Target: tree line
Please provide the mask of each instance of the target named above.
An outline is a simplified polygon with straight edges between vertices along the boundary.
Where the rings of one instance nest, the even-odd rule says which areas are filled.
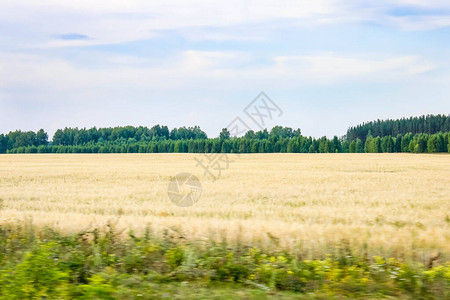
[[[47,133],[42,128],[37,132],[29,131],[25,132],[17,130],[5,135],[0,134],[0,153],[6,153],[7,151],[19,148],[47,146],[47,145],[58,146],[74,146],[98,144],[103,144],[107,142],[112,142],[116,144],[127,144],[139,142],[146,142],[164,140],[174,140],[207,139],[206,133],[197,126],[191,127],[182,127],[169,130],[167,126],[156,125],[151,128],[141,126],[137,127],[129,126],[109,128],[97,128],[95,127],[88,129],[69,128],[59,129],[54,134],[51,142],[49,142]]]
[[[335,135],[331,140],[326,137],[316,138],[302,136],[300,129],[293,129],[289,127],[275,126],[269,131],[265,129],[257,132],[250,130],[242,137],[231,137],[229,131],[224,127],[217,138],[208,138],[205,132],[197,126],[175,128],[171,130],[166,126],[156,125],[150,128],[142,126],[137,127],[129,126],[109,128],[94,128],[87,129],[70,128],[58,129],[53,136],[52,141],[48,140],[48,134],[42,129],[36,132],[30,131],[23,132],[19,130],[4,134],[0,134],[0,153],[363,153],[391,153],[396,152],[427,153],[450,152],[449,142],[450,128],[447,128],[450,117],[441,115],[417,117],[406,119],[370,122],[350,128],[345,137],[339,138]],[[433,132],[438,129],[446,129],[434,133],[420,132],[411,132],[392,134],[385,133],[408,130]],[[361,134],[366,131],[366,135]]]
[[[226,129],[222,130],[219,138],[181,139],[176,140],[168,139],[142,140],[138,141],[134,138],[125,139],[118,139],[111,141],[90,141],[86,143],[69,145],[48,143],[39,145],[23,146],[10,149],[2,148],[3,153],[365,153],[393,153],[397,152],[424,153],[450,152],[450,132],[433,134],[416,134],[408,133],[404,135],[377,137],[369,136],[364,143],[359,138],[353,141],[341,140],[336,136],[331,139],[324,137],[318,139],[300,135],[299,130],[294,134],[291,129],[277,126],[269,132],[265,130],[258,132],[249,131],[244,137],[232,138]]]
[[[365,123],[349,128],[346,135],[346,140],[353,141],[359,139],[363,142],[365,142],[368,136],[382,137],[391,136],[393,137],[399,134],[404,135],[408,133],[416,134],[419,133],[434,134],[440,132],[446,132],[450,131],[450,116],[442,115],[429,115],[424,116],[405,118],[394,120],[378,120]]]
[[[349,142],[347,140],[344,142],[349,143],[349,150],[348,152],[353,153],[361,152],[362,153],[399,153],[403,152],[408,153],[441,153],[446,152],[450,153],[450,132],[443,133],[439,132],[435,134],[430,134],[420,133],[416,134],[408,133],[404,135],[399,134],[395,137],[390,135],[382,137],[369,135],[364,143],[359,139]]]

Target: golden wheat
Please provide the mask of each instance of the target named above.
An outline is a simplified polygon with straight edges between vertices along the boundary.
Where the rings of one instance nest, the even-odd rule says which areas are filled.
[[[449,255],[450,248],[450,155],[375,154],[274,154],[228,155],[233,162],[215,182],[205,176],[202,168],[196,166],[195,157],[201,158],[201,154],[110,154],[82,155],[71,154],[67,155],[0,155],[0,198],[2,202],[0,213],[1,222],[13,222],[30,218],[37,227],[47,226],[66,232],[76,232],[102,226],[113,219],[119,228],[140,232],[149,225],[157,235],[166,230],[174,230],[188,238],[197,239],[226,237],[230,241],[238,240],[247,244],[257,244],[263,247],[274,244],[290,249],[298,249],[312,255],[322,254],[342,243],[373,253],[380,252],[395,256],[419,256],[432,251]],[[191,207],[178,207],[169,200],[167,190],[170,179],[180,172],[189,172],[199,177],[204,190],[199,201]]]

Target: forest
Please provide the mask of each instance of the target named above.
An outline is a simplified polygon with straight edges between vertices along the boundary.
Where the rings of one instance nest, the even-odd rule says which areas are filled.
[[[205,132],[197,126],[175,128],[171,130],[166,126],[156,125],[150,128],[142,126],[136,127],[131,126],[108,128],[98,128],[94,127],[89,129],[67,128],[57,130],[50,141],[47,133],[42,129],[36,132],[30,131],[24,132],[19,130],[0,135],[0,153],[365,153],[393,153],[397,152],[422,153],[433,153],[450,152],[450,117],[443,115],[429,115],[395,120],[373,121],[349,128],[346,135],[340,138],[335,135],[331,140],[326,137],[317,138],[302,136],[300,129],[293,129],[288,127],[276,126],[269,131],[265,129],[257,132],[250,130],[242,137],[231,137],[229,130],[224,127],[217,138],[208,138]]]
[[[408,133],[419,133],[434,134],[440,132],[446,132],[450,131],[450,116],[442,115],[428,115],[426,116],[413,117],[394,120],[378,120],[365,123],[349,128],[347,132],[346,136],[349,141],[360,139],[364,142],[369,135],[382,137],[391,136],[404,135]]]

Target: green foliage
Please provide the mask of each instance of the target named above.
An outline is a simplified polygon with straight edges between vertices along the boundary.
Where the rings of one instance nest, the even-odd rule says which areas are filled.
[[[358,152],[356,150],[356,142],[354,141],[352,141],[349,146],[349,151],[350,153],[354,153]]]
[[[180,248],[173,248],[175,249],[171,249],[166,252],[165,257],[167,263],[170,267],[174,269],[178,267],[182,264],[184,257],[184,251]]]
[[[225,127],[220,133],[218,138],[207,138],[205,133],[197,126],[187,128],[183,127],[170,130],[165,126],[157,125],[151,128],[126,126],[127,127],[81,129],[75,128],[65,128],[56,131],[52,142],[48,143],[46,133],[41,129],[37,133],[16,131],[0,135],[0,153],[174,153],[319,153],[382,153],[404,152],[417,153],[432,153],[447,152],[450,133],[416,134],[408,133],[404,135],[398,134],[394,137],[390,135],[384,136],[372,136],[370,129],[368,135],[362,139],[341,139],[335,136],[331,139],[324,137],[317,139],[302,136],[300,129],[294,130],[288,127],[276,126],[269,132],[265,129],[257,132],[250,130],[242,137],[230,137],[230,133]]]
[[[230,133],[227,128],[223,128],[219,135],[219,138],[222,139],[229,139],[230,137]]]
[[[108,280],[104,278],[104,275],[100,273],[101,274],[95,274],[90,277],[87,284],[83,284],[77,287],[75,294],[78,299],[87,299],[85,300],[94,299],[100,299],[113,300],[117,298],[113,296],[116,291],[116,289]]]
[[[54,250],[56,243],[47,243],[45,244],[37,244],[35,249],[29,252],[25,253],[22,260],[15,265],[11,266],[6,269],[1,270],[0,277],[0,293],[3,299],[39,299],[52,296],[55,297],[65,298],[67,296],[69,284],[68,280],[69,274],[64,265],[59,262],[59,253]]]
[[[0,299],[113,299],[134,298],[144,294],[148,299],[161,297],[166,285],[173,287],[180,283],[190,285],[201,284],[213,292],[214,286],[222,282],[229,283],[236,289],[258,288],[262,291],[288,291],[297,293],[340,298],[344,297],[358,298],[395,297],[421,299],[445,299],[450,297],[450,262],[427,268],[421,264],[382,257],[360,258],[352,255],[349,249],[321,259],[305,260],[293,252],[248,247],[242,244],[232,247],[225,242],[219,243],[211,240],[203,243],[181,240],[168,234],[159,239],[148,234],[138,238],[131,232],[127,240],[120,236],[110,223],[104,231],[95,230],[72,236],[64,236],[50,230],[35,234],[31,227],[8,227],[0,230],[0,293]],[[190,291],[184,298],[195,296],[195,291]],[[172,291],[169,287],[165,292],[168,298]]]
[[[446,152],[446,145],[445,140],[443,134],[439,132],[438,134],[431,135],[428,140],[427,145],[428,151],[429,153]]]
[[[381,141],[380,137],[377,137],[375,138],[370,135],[369,135],[366,140],[364,148],[364,151],[367,153],[381,153],[382,151],[381,145]]]
[[[382,138],[386,136],[390,136],[394,137],[399,134],[404,135],[408,133],[416,134],[420,133],[433,134],[440,132],[450,132],[450,116],[446,115],[428,115],[426,116],[405,118],[394,120],[379,120],[365,123],[349,128],[346,135],[348,140],[352,141],[358,138],[365,142],[366,137],[368,137],[369,133],[374,136],[379,136]],[[404,147],[403,152],[407,152]]]

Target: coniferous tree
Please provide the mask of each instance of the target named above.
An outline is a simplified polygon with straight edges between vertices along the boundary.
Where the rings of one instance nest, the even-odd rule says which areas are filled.
[[[438,131],[446,132],[450,131],[450,116],[446,115],[429,115],[425,116],[405,118],[396,120],[379,120],[365,123],[349,128],[346,135],[347,139],[350,141],[360,138],[364,142],[371,130],[373,136],[378,136],[382,137],[390,135],[393,136],[400,134],[404,135],[410,132],[414,134],[419,133],[434,134],[440,132]]]
[[[8,139],[4,134],[0,134],[0,153],[6,153],[8,149]]]
[[[398,153],[402,152],[402,135],[400,134],[399,133],[395,139],[394,144],[394,151]]]

